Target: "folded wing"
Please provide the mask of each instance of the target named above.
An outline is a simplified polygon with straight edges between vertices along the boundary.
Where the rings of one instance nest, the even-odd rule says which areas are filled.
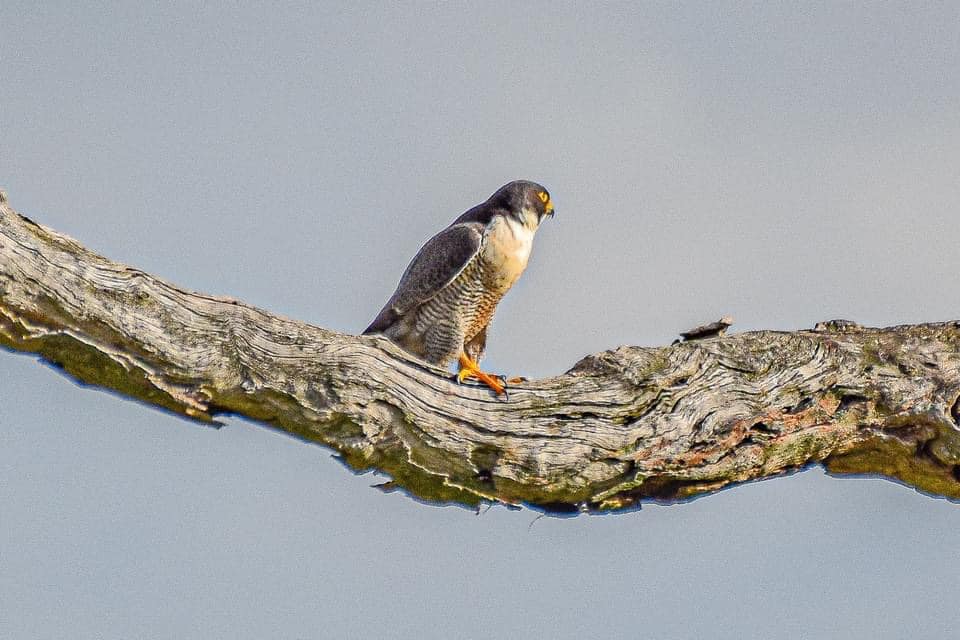
[[[363,334],[383,332],[408,313],[434,297],[441,290],[455,280],[467,265],[478,255],[482,241],[484,225],[477,222],[462,222],[451,225],[430,239],[420,250],[406,269],[395,292]]]

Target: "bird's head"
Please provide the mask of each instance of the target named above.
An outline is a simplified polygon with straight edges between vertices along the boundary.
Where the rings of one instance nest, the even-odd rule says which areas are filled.
[[[488,201],[503,209],[523,223],[538,226],[545,216],[554,214],[554,208],[549,192],[542,186],[534,182],[521,180],[508,183],[499,189]]]

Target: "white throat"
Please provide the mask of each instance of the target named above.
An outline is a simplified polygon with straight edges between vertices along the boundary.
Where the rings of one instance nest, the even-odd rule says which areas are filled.
[[[535,212],[522,212],[520,216],[498,216],[486,230],[484,245],[482,252],[484,261],[493,267],[490,272],[492,276],[489,284],[492,288],[502,293],[509,289],[526,267],[530,256],[534,237],[538,224]]]
[[[505,220],[510,233],[514,241],[514,250],[518,257],[521,256],[524,263],[529,255],[532,247],[533,237],[539,226],[539,222],[536,214],[528,210],[523,210],[520,215],[521,221],[511,216],[507,216]]]
[[[515,220],[511,220],[514,224],[521,225],[530,230],[531,233],[535,232],[539,226],[541,218],[536,212],[528,208],[523,208],[520,212],[519,217],[522,222],[518,224]]]

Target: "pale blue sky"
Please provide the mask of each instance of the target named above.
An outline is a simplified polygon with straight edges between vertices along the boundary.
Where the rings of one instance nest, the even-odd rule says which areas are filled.
[[[875,325],[960,318],[955,298],[960,240],[960,5],[953,3],[430,4],[323,6],[277,9],[187,4],[4,3],[0,10],[0,181],[15,208],[109,256],[193,289],[231,296],[326,327],[357,333],[374,317],[421,242],[509,179],[533,178],[550,188],[559,214],[540,231],[529,270],[497,311],[487,354],[490,368],[528,377],[560,373],[586,354],[624,344],[661,345],[695,324],[731,313],[738,329],[812,327],[817,321],[842,316]],[[686,504],[612,516],[538,520],[531,510],[438,508],[368,488],[380,478],[352,475],[320,448],[234,418],[217,432],[73,383],[25,356],[0,355],[0,637],[35,638],[589,637],[844,638],[942,637],[960,626],[960,613],[943,601],[959,587],[960,559],[948,544],[960,525],[957,506],[878,479],[831,479],[818,470],[736,488]]]

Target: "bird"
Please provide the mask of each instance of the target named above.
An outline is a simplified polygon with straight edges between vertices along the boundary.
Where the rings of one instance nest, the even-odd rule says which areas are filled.
[[[445,367],[455,360],[458,364],[457,382],[461,383],[468,378],[476,378],[499,395],[506,394],[506,379],[481,371],[479,364],[485,354],[488,327],[498,303],[525,270],[531,253],[534,236],[545,217],[554,215],[554,207],[548,190],[536,182],[518,179],[500,187],[484,202],[469,209],[425,243],[406,268],[396,290],[363,334],[381,334],[407,351],[430,363]]]

